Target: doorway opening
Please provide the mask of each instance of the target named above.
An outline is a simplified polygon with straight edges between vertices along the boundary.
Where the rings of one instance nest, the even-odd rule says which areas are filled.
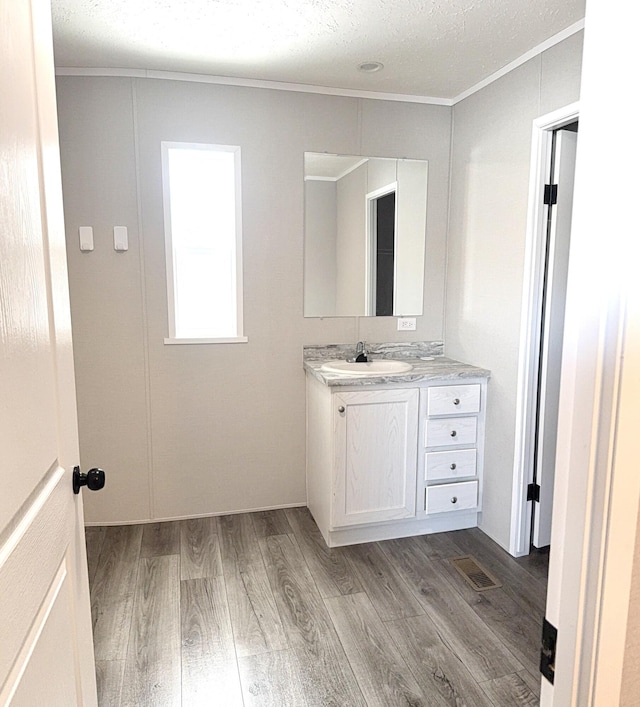
[[[367,215],[367,257],[368,261],[367,314],[371,316],[392,316],[394,311],[394,297],[396,280],[395,265],[397,222],[396,195],[398,183],[393,183],[366,195]]]
[[[550,547],[560,375],[570,236],[578,120],[578,104],[572,105],[534,121],[528,227],[519,369],[510,551],[515,557],[529,554],[532,549]]]
[[[544,204],[547,208],[546,221],[546,232],[540,317],[541,321],[538,360],[538,372],[536,416],[533,451],[533,476],[528,497],[532,497],[530,544],[532,548],[540,549],[549,547],[551,542],[551,524],[555,470],[560,378],[570,241],[578,125],[577,121],[552,131],[549,182],[545,185]]]

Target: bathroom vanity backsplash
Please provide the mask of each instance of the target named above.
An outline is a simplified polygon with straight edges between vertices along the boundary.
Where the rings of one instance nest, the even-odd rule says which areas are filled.
[[[402,342],[374,343],[366,342],[367,353],[373,358],[404,359],[413,359],[428,356],[444,356],[444,347],[442,341],[419,341],[415,342]],[[308,361],[331,360],[342,360],[353,356],[356,348],[356,342],[348,344],[308,345],[303,346],[303,360]]]

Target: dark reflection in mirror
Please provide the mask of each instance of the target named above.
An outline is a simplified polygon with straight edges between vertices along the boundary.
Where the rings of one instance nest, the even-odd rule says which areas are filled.
[[[375,252],[375,281],[372,286],[375,293],[375,316],[393,316],[395,227],[396,217],[396,198],[395,191],[375,199],[375,224],[374,228]]]
[[[425,259],[427,185],[427,161],[305,153],[305,225],[304,314],[308,317],[353,316],[413,316],[422,314]]]

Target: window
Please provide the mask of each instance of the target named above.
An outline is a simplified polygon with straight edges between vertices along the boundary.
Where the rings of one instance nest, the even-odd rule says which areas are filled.
[[[242,330],[242,296],[240,147],[231,146],[162,142],[165,232],[168,288],[169,336],[165,343],[247,342]]]

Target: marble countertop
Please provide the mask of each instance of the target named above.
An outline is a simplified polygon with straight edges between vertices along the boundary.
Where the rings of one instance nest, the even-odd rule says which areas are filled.
[[[321,370],[323,363],[336,359],[312,360],[304,360],[304,369],[322,383],[331,387],[358,386],[363,387],[375,385],[404,383],[418,385],[423,382],[438,381],[445,381],[449,382],[474,378],[490,378],[490,371],[443,356],[434,356],[431,360],[403,357],[402,360],[412,364],[412,370],[403,373],[365,376],[345,373],[332,373]]]

